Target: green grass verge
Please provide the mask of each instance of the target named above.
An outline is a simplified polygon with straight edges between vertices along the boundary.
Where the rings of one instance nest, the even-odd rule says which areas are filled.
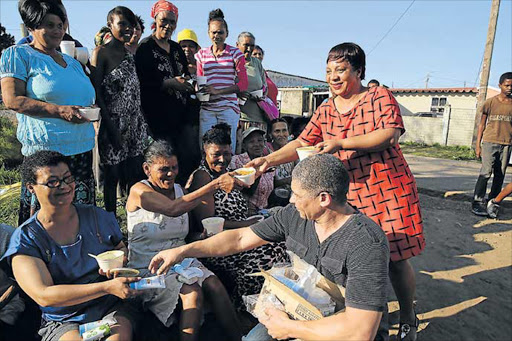
[[[428,145],[420,143],[408,142],[400,143],[401,150],[405,154],[410,154],[419,156],[423,156],[437,158],[456,160],[476,160],[475,153],[471,148],[463,146],[441,146],[440,144]]]

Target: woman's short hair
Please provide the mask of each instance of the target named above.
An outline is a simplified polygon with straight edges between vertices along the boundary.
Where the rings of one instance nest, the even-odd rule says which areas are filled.
[[[203,135],[202,139],[203,145],[213,144],[216,145],[231,145],[231,126],[226,123],[220,123],[214,126]]]
[[[141,29],[141,33],[144,33],[145,28],[144,23],[144,21],[140,15],[136,15],[136,19],[138,24],[140,25]]]
[[[261,51],[263,56],[265,55],[265,51],[260,47],[262,46],[256,45],[255,44],[254,50],[259,50]]]
[[[123,15],[130,24],[134,27],[137,25],[137,19],[134,13],[128,8],[124,6],[117,6],[108,12],[107,19],[107,23],[108,23],[112,24],[114,15]]]
[[[209,12],[208,25],[209,26],[211,22],[216,21],[222,22],[226,30],[227,33],[228,31],[228,25],[224,18],[224,16],[223,11],[219,8],[216,9]]]
[[[358,44],[348,42],[336,45],[330,50],[327,59],[327,63],[331,61],[341,60],[345,60],[351,65],[354,70],[360,70],[361,74],[360,78],[362,81],[365,77],[365,54],[362,48]]]
[[[46,15],[51,14],[58,16],[62,20],[63,24],[66,20],[66,15],[63,10],[63,3],[59,0],[21,0],[18,5],[18,9],[23,22],[27,28],[33,30],[40,26],[42,22]]]
[[[38,151],[31,155],[25,157],[21,166],[21,173],[24,184],[33,184],[37,182],[37,171],[40,169],[45,167],[56,166],[60,163],[63,163],[69,166],[67,157],[60,153],[55,151]]]
[[[145,153],[145,162],[150,164],[154,162],[155,159],[160,158],[165,158],[167,159],[177,155],[175,150],[171,143],[165,140],[154,140],[148,148]]]
[[[334,201],[341,205],[346,203],[347,199],[347,194],[349,186],[349,176],[347,171],[340,160],[332,155],[326,154],[318,154],[309,157],[299,162],[294,168],[292,175],[292,180],[297,181],[302,189],[312,196],[316,196],[323,192],[329,193]]]

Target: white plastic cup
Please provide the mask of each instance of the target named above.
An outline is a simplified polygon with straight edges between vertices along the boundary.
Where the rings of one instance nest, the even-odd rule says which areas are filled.
[[[208,102],[210,98],[210,94],[209,93],[205,93],[197,92],[196,95],[199,100],[199,101],[204,102]]]
[[[221,217],[210,217],[202,220],[203,227],[204,227],[207,232],[208,235],[214,235],[218,233],[222,232],[224,225],[225,219]]]
[[[199,90],[196,94],[197,98],[202,102],[208,102],[210,97],[210,94],[200,92],[203,87],[207,85],[207,77],[205,76],[197,76],[197,86]]]
[[[256,171],[254,168],[250,167],[251,168],[240,168],[234,171],[236,173],[234,177],[239,180],[250,186],[255,183],[255,177]]]
[[[86,65],[89,60],[89,53],[87,48],[85,47],[78,47],[76,48],[75,49],[75,53],[76,57],[75,57],[81,64]]]
[[[207,77],[205,76],[197,76],[197,84],[200,90],[201,87],[206,85],[207,83]]]
[[[312,155],[314,155],[318,153],[315,147],[313,146],[308,146],[304,147],[300,147],[296,149],[296,151],[299,157],[300,161],[301,161]]]
[[[124,252],[120,250],[111,250],[113,251],[108,251],[100,254],[96,256],[96,259],[100,268],[104,271],[111,270],[117,268],[123,268]]]
[[[260,90],[256,90],[251,92],[251,95],[258,98],[262,98],[263,96],[263,91],[261,88]]]
[[[90,121],[98,121],[100,117],[100,108],[98,107],[96,108],[83,108],[79,109],[80,114],[84,117],[88,119]]]
[[[62,41],[60,44],[60,46],[61,52],[70,56],[73,58],[75,57],[75,42],[73,41]]]

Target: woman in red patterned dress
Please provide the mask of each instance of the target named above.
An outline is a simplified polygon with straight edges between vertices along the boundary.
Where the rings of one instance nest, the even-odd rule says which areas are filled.
[[[400,305],[400,323],[399,340],[415,340],[418,322],[413,307],[415,288],[415,277],[413,269],[408,259],[421,253],[425,245],[418,195],[415,180],[399,147],[398,140],[404,129],[399,107],[391,92],[383,87],[366,88],[360,83],[365,75],[365,53],[358,45],[351,43],[343,43],[332,48],[327,58],[326,79],[329,84],[333,97],[319,107],[300,137],[270,155],[253,160],[248,166],[259,167],[259,171],[263,171],[269,167],[298,159],[295,148],[314,145],[319,153],[332,153],[342,161],[350,174],[350,184],[348,196],[348,202],[378,223],[387,235],[390,246],[390,278]]]

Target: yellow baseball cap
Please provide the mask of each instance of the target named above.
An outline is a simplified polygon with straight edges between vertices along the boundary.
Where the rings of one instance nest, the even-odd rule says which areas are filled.
[[[194,42],[198,45],[199,45],[196,33],[193,30],[189,29],[184,29],[178,33],[177,38],[177,42],[179,43],[184,40],[190,40]]]

